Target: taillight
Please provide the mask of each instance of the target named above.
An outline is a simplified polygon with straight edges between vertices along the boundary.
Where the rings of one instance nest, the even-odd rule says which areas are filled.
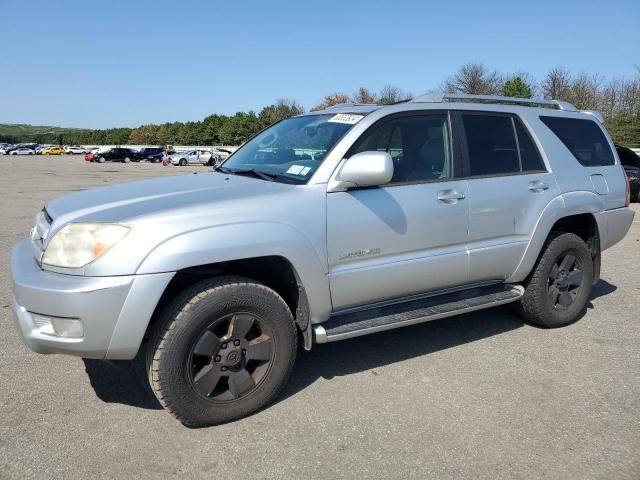
[[[623,173],[625,181],[626,188],[625,207],[629,207],[630,205],[630,184],[629,179],[623,167],[621,166]]]

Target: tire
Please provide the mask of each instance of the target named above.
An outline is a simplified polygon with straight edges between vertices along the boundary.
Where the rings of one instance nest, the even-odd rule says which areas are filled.
[[[582,238],[572,233],[552,232],[529,278],[524,282],[525,292],[517,307],[524,319],[535,325],[545,328],[555,328],[568,325],[578,320],[585,312],[593,280],[593,261],[588,247]]]
[[[101,156],[101,157],[98,158],[98,163],[103,163],[105,162],[105,158]]]
[[[123,160],[124,163],[130,163],[131,161],[130,157],[125,157]]]
[[[185,159],[180,159],[179,161],[179,165],[182,166],[186,166],[187,164],[187,160]]]
[[[199,427],[225,423],[254,413],[275,399],[287,381],[294,364],[297,348],[297,333],[294,321],[288,306],[276,292],[261,284],[246,278],[225,276],[202,281],[185,290],[162,312],[147,351],[147,369],[151,387],[159,401],[171,414],[186,426]]]

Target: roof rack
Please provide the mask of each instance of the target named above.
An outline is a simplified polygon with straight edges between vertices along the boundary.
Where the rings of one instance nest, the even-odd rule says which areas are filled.
[[[324,110],[328,110],[336,108],[350,107],[361,106],[381,106],[377,104],[363,103],[359,103],[347,102],[345,103],[335,104],[324,109]]]
[[[567,111],[579,111],[576,107],[570,103],[559,100],[533,99],[526,98],[510,97],[495,95],[476,95],[453,93],[430,93],[412,99],[411,102],[416,103],[434,103],[453,102],[476,103],[494,104],[517,105],[548,108]]]

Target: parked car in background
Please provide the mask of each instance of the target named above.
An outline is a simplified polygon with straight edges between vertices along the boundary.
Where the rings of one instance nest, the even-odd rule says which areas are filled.
[[[95,154],[92,152],[87,152],[84,157],[85,161],[87,161],[92,162]]]
[[[84,154],[87,152],[86,149],[78,145],[74,145],[76,146],[69,146],[65,147],[65,152],[68,154]]]
[[[9,152],[9,155],[35,155],[35,150],[30,148],[22,147],[23,148],[14,149]]]
[[[96,153],[94,153],[91,161],[99,163],[103,163],[106,161],[118,161],[126,163],[133,161],[140,161],[136,158],[135,153],[132,149],[120,147],[116,147],[103,151],[99,151]]]
[[[0,147],[0,154],[5,155],[3,154],[7,154],[10,148],[11,147],[3,146],[5,147]]]
[[[628,165],[623,165],[629,184],[630,192],[630,200],[633,202],[640,202],[640,168]]]
[[[618,145],[616,145],[616,151],[627,176],[629,182],[631,202],[640,202],[640,156],[629,148]]]
[[[197,164],[204,165],[208,164],[212,156],[212,153],[206,150],[190,150],[192,151],[176,152],[168,156],[168,163],[173,165],[177,165],[184,166],[190,164]]]
[[[30,149],[34,151],[40,146],[38,143],[20,143],[14,145],[7,149],[8,154],[12,151],[24,148],[26,148]]]
[[[65,153],[65,151],[63,147],[55,146],[54,147],[50,147],[42,150],[41,149],[40,154],[45,155],[61,155]]]
[[[162,160],[164,151],[162,147],[145,147],[136,152],[135,153],[137,160],[143,160],[152,162],[156,163]]]

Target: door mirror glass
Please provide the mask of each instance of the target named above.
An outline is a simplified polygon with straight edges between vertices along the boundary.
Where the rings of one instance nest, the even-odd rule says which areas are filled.
[[[342,183],[345,188],[356,187],[384,185],[390,182],[393,176],[394,167],[391,157],[388,152],[372,151],[367,151],[355,154],[346,160],[338,175],[338,181]]]

